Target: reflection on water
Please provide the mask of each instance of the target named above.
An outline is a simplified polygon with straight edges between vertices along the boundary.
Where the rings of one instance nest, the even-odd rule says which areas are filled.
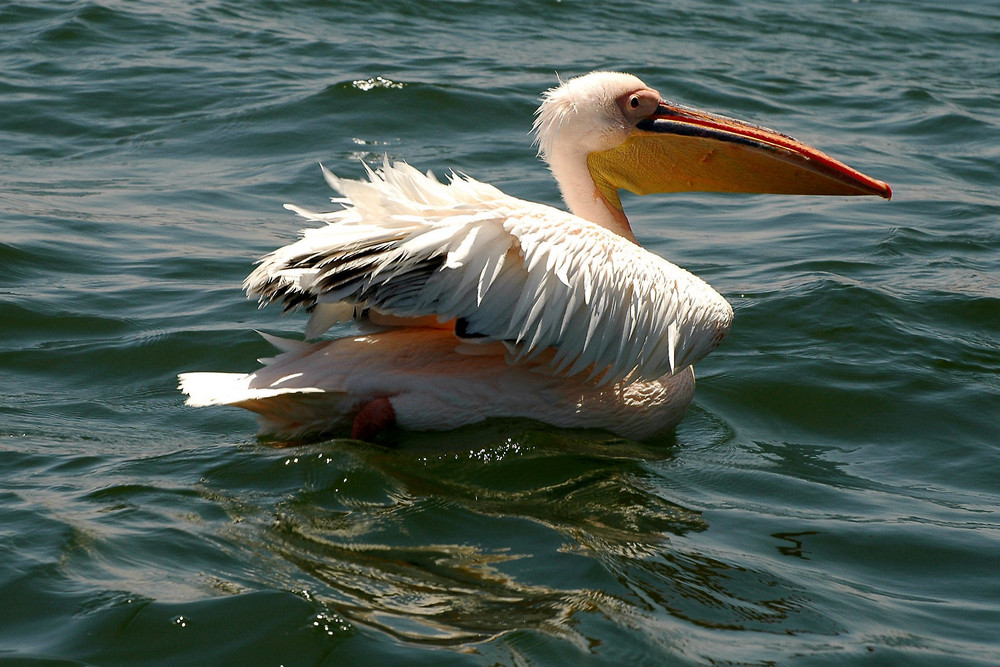
[[[414,435],[393,450],[340,440],[280,450],[262,448],[255,453],[269,462],[255,473],[272,477],[274,499],[253,499],[237,491],[231,502],[241,522],[238,529],[249,549],[270,554],[274,561],[253,574],[265,584],[295,590],[324,604],[334,616],[412,642],[453,647],[482,641],[513,631],[533,628],[585,648],[593,642],[580,627],[579,614],[593,614],[629,628],[666,617],[707,628],[788,631],[801,604],[787,594],[797,589],[773,574],[754,571],[690,549],[684,536],[710,528],[700,513],[671,500],[661,478],[649,470],[649,461],[669,466],[672,448],[646,446],[596,435],[528,429],[511,438],[488,426],[434,436]],[[212,485],[237,480],[236,472],[220,467],[207,482]]]

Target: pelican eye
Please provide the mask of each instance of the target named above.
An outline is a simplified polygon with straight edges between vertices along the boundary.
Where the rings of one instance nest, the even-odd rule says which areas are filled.
[[[629,106],[633,109],[637,109],[640,105],[640,100],[638,95],[632,95],[629,100]]]

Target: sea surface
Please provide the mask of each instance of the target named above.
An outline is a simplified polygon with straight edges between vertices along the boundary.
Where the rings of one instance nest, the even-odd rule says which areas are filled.
[[[1000,659],[1000,4],[897,0],[431,2],[6,0],[0,14],[0,664],[367,664],[492,665],[669,664],[988,665]],[[529,132],[540,93],[563,78],[600,68],[631,71],[673,100],[764,124],[801,139],[894,186],[893,200],[691,194],[626,197],[626,208],[641,243],[707,280],[733,304],[736,315],[730,338],[699,366],[695,403],[673,436],[651,444],[511,420],[441,433],[398,433],[395,448],[336,438],[297,446],[257,439],[253,415],[234,408],[189,409],[175,386],[179,371],[248,371],[272,351],[254,330],[299,337],[306,316],[259,308],[240,289],[258,256],[295,239],[303,222],[281,207],[286,201],[318,209],[330,204],[317,162],[353,178],[388,155],[443,176],[455,169],[523,198],[559,205],[558,189],[536,156]]]

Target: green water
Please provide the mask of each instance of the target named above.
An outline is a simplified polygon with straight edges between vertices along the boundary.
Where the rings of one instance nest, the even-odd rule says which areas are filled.
[[[6,2],[0,10],[0,661],[106,664],[581,664],[994,664],[1000,661],[1000,378],[1000,12],[994,3],[818,2],[275,3],[276,2]],[[695,404],[672,438],[648,445],[521,422],[497,422],[444,434],[403,433],[393,450],[336,439],[288,449],[256,440],[253,417],[235,409],[189,409],[176,389],[176,373],[193,370],[247,371],[271,351],[253,330],[300,335],[305,317],[258,309],[239,290],[256,257],[294,239],[300,224],[281,204],[321,208],[329,195],[315,162],[352,177],[385,155],[443,174],[453,168],[527,199],[559,204],[557,188],[535,156],[528,132],[539,93],[563,77],[602,67],[631,71],[674,100],[766,124],[808,142],[893,185],[894,200],[690,195],[628,198],[625,206],[641,243],[707,280],[731,301],[737,314],[729,339],[699,366]]]

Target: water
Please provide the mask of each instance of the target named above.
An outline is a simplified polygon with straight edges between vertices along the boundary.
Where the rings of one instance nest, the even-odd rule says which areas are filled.
[[[319,663],[544,664],[609,663],[988,664],[1000,661],[1000,532],[996,516],[1000,492],[1000,195],[1000,59],[1000,13],[994,3],[866,2],[341,3],[211,2],[6,2],[0,9],[0,332],[0,661],[315,664]],[[395,450],[335,439],[289,449],[258,441],[248,412],[184,408],[174,376],[188,370],[247,370],[270,350],[253,329],[295,336],[305,321],[248,303],[239,286],[256,257],[294,238],[299,223],[281,203],[322,207],[328,195],[315,162],[348,176],[385,154],[440,173],[460,170],[518,196],[558,204],[557,189],[533,154],[527,134],[539,93],[556,79],[601,67],[629,70],[678,101],[764,123],[796,136],[893,185],[894,201],[691,194],[625,200],[641,242],[708,280],[734,304],[737,319],[728,340],[700,366],[695,404],[672,438],[646,445],[519,422],[500,422],[443,434],[404,434]]]

